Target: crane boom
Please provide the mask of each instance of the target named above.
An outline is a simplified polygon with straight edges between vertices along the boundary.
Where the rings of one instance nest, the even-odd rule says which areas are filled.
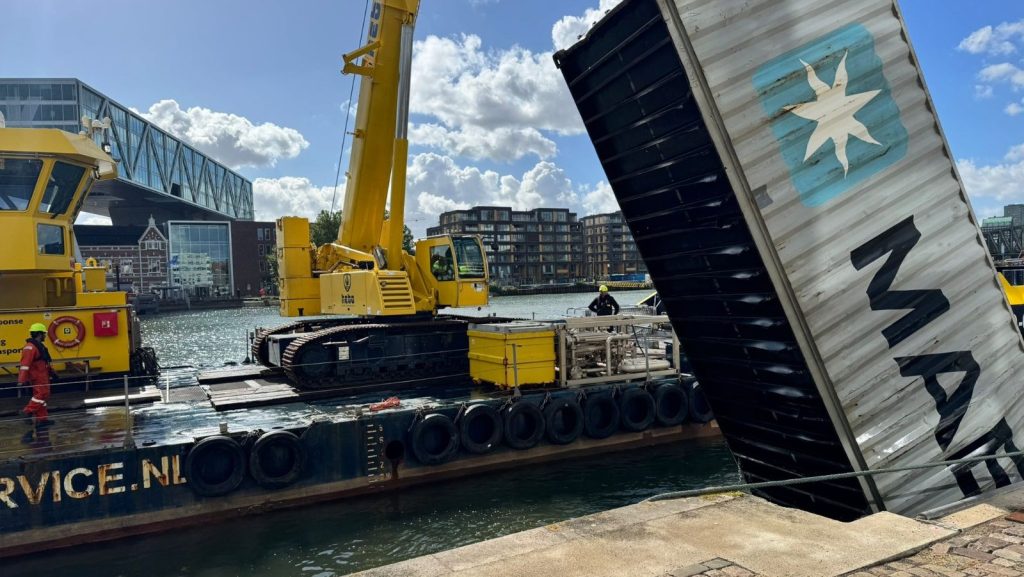
[[[337,244],[368,253],[382,244],[388,252],[387,269],[398,270],[403,266],[401,255],[404,224],[405,177],[408,152],[407,131],[412,42],[415,22],[420,0],[373,0],[366,46],[344,56],[344,73],[354,73],[363,76],[360,88],[354,135],[341,222]],[[390,222],[385,228],[384,215],[390,185],[391,196]]]

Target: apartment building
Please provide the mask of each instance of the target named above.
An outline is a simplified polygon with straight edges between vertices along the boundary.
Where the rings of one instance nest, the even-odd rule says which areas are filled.
[[[555,282],[569,282],[583,278],[583,241],[581,224],[576,214],[565,208],[540,208],[527,211],[514,211],[511,207],[479,206],[464,210],[441,213],[438,226],[428,228],[427,235],[452,234],[479,234],[484,242],[492,282],[501,285],[545,284]]]
[[[642,280],[647,271],[628,226],[626,225],[621,212],[586,216],[582,218],[584,253],[584,275],[590,279]]]

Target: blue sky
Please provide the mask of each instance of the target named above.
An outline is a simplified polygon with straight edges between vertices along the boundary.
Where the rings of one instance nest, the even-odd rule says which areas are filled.
[[[274,2],[258,0],[147,2],[107,1],[99,11],[94,3],[60,0],[5,2],[5,33],[0,36],[0,54],[5,54],[3,76],[77,77],[230,164],[254,182],[257,218],[271,219],[284,214],[312,215],[331,203],[351,79],[340,74],[341,54],[361,45],[364,0]],[[582,214],[616,209],[597,159],[550,56],[556,41],[567,42],[615,0],[423,0],[416,36],[408,214],[412,230],[421,235],[440,211],[477,204],[507,204],[521,208],[568,205]],[[1002,204],[1024,200],[1024,3],[1012,1],[903,0],[900,4],[944,128],[979,217],[1000,214]]]

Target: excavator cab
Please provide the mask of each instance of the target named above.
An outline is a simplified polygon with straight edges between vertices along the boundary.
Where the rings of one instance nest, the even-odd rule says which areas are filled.
[[[1024,333],[1024,261],[1017,260],[997,264],[997,271],[1000,283],[1013,312],[1020,330]]]
[[[487,262],[482,241],[478,236],[460,235],[441,235],[427,238],[416,242],[416,264],[436,291],[438,307],[469,307],[486,305],[488,301],[488,275]]]

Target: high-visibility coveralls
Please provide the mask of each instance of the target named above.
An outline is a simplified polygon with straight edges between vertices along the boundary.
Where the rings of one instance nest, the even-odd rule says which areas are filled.
[[[25,414],[36,417],[37,422],[46,420],[48,416],[47,401],[50,395],[50,381],[51,369],[49,352],[41,342],[30,338],[23,347],[19,370],[18,385],[32,384],[32,397],[23,410]]]

